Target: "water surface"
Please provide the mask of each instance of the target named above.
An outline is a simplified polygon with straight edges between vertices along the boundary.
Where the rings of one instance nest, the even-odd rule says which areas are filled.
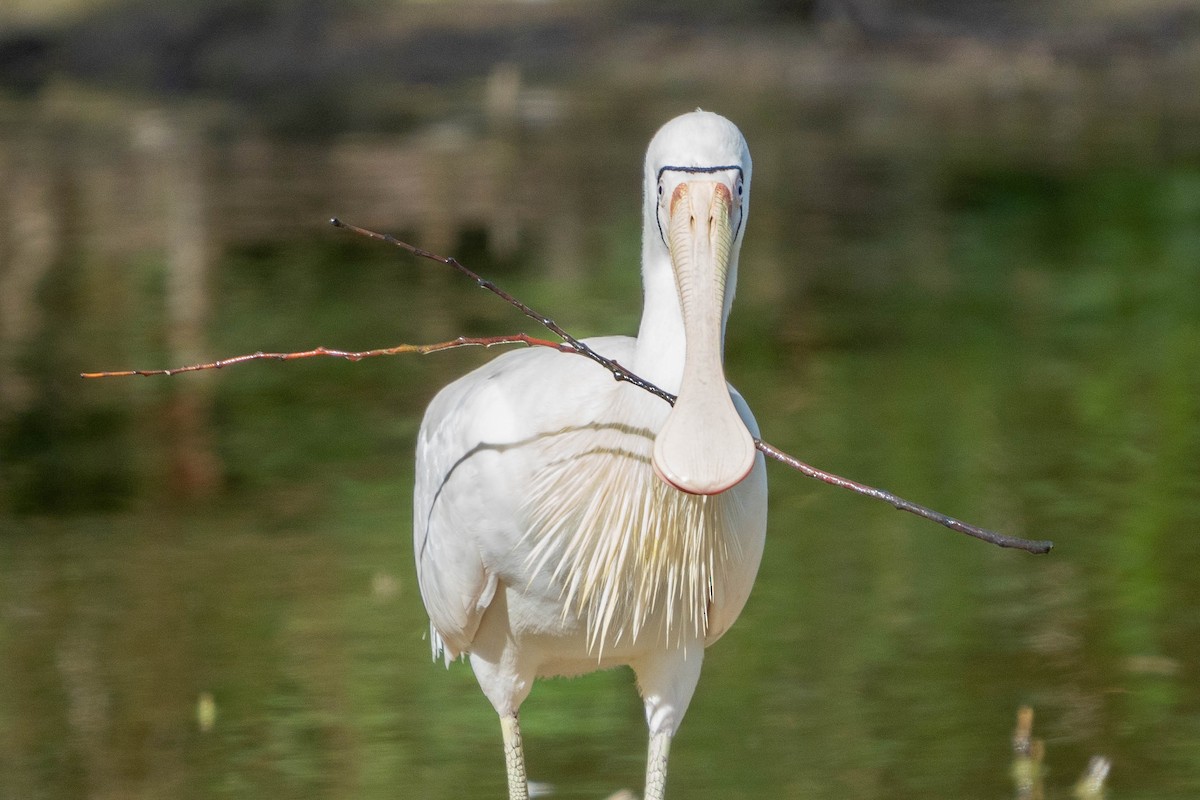
[[[756,153],[756,190],[727,355],[730,376],[752,404],[766,439],[813,463],[985,526],[1058,544],[1049,557],[996,549],[772,465],[770,529],[761,573],[741,620],[708,654],[699,690],[672,751],[672,797],[903,798],[1012,797],[1009,739],[1018,706],[1033,705],[1047,750],[1047,796],[1064,797],[1092,754],[1112,758],[1114,797],[1192,798],[1200,789],[1200,371],[1200,172],[1181,165],[1130,168],[1101,159],[1085,170],[987,164],[926,170],[928,153],[901,158],[841,151],[836,130],[808,155],[794,151],[796,130],[765,114],[745,125]],[[170,308],[189,256],[129,237],[105,243],[93,213],[42,268],[30,332],[20,339],[4,426],[0,587],[0,797],[456,798],[501,796],[503,780],[498,724],[465,665],[432,664],[411,562],[412,447],[421,412],[438,387],[489,357],[476,351],[345,362],[258,363],[202,375],[80,383],[79,370],[170,365],[264,349],[357,348],[534,329],[496,300],[432,266],[322,226],[345,185],[315,181],[298,224],[220,228],[197,238],[208,254],[200,322]],[[570,137],[535,160],[556,165],[536,186],[544,199],[508,222],[483,212],[441,225],[398,222],[394,229],[447,247],[580,335],[636,330],[639,143],[619,157]],[[539,684],[522,711],[530,774],[566,799],[641,787],[646,733],[631,674],[623,670]],[[233,216],[212,177],[240,164],[217,142],[196,182],[200,206],[145,204],[187,231]],[[283,164],[311,163],[301,146],[259,142]],[[576,184],[611,167],[593,197]],[[341,203],[368,209],[371,195],[347,191]],[[66,185],[66,198],[87,210],[89,193]]]

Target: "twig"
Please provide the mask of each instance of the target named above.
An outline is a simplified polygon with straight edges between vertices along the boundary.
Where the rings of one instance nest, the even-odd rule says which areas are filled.
[[[346,351],[323,347],[294,352],[257,352],[204,363],[166,369],[133,370],[81,373],[82,378],[145,376],[170,376],[187,372],[216,369],[256,360],[288,361],[316,357],[330,357],[356,361],[371,357],[412,353],[425,354],[467,346],[491,347],[496,345],[515,344],[546,347],[587,357],[607,369],[616,380],[627,382],[652,394],[673,405],[677,397],[625,368],[616,361],[600,354],[567,332],[552,319],[540,313],[452,258],[444,257],[403,242],[388,234],[382,234],[334,219],[330,223],[354,233],[399,247],[417,256],[438,262],[452,267],[540,324],[562,339],[561,343],[531,337],[524,333],[489,337],[462,337],[438,343],[418,345],[405,344],[363,351]],[[1019,549],[1038,554],[1049,552],[1054,544],[1049,541],[1036,541],[1013,537],[966,523],[897,496],[887,491],[854,481],[809,465],[759,438],[755,438],[755,445],[762,453],[811,478],[885,502],[897,509],[922,517],[955,531],[1002,547]]]
[[[143,376],[171,376],[181,373],[222,368],[251,361],[262,360],[288,361],[316,357],[329,357],[357,361],[372,357],[412,353],[425,354],[469,346],[491,347],[496,345],[515,344],[550,347],[565,352],[573,352],[572,348],[566,345],[532,337],[522,333],[504,336],[482,337],[459,337],[453,340],[430,344],[418,345],[403,344],[391,347],[360,351],[344,351],[321,346],[307,351],[291,352],[259,352],[227,358],[205,363],[167,369],[133,370],[81,373],[82,378],[92,378]]]
[[[846,489],[887,503],[898,510],[905,511],[937,523],[950,529],[1004,548],[1015,548],[1038,554],[1048,553],[1053,547],[1053,542],[1046,540],[1029,540],[1004,534],[970,524],[907,500],[887,491],[848,479],[812,466],[760,439],[755,439],[756,449],[807,476],[837,487]]]
[[[673,405],[677,397],[633,373],[615,361],[597,353],[584,343],[572,336],[549,317],[538,312],[463,265],[455,258],[438,255],[402,241],[389,234],[382,234],[344,222],[335,217],[330,220],[331,224],[365,237],[392,244],[416,256],[450,266],[548,329],[563,340],[563,345],[546,342],[536,342],[587,357],[609,370],[615,379],[633,384]],[[969,524],[899,497],[887,491],[866,485],[811,466],[756,437],[755,444],[759,451],[809,477],[888,503],[898,510],[905,511],[937,523],[954,531],[1006,548],[1014,548],[1037,554],[1048,553],[1054,545],[1051,541],[1039,541],[1010,536]]]
[[[493,282],[482,277],[462,264],[455,258],[441,256],[402,241],[389,234],[382,234],[344,222],[335,217],[330,219],[331,224],[362,236],[384,242],[403,249],[416,256],[435,261],[453,268],[476,283],[480,287],[494,294],[558,336],[570,350],[594,361],[609,370],[616,380],[628,382],[656,396],[673,405],[676,399],[674,395],[629,371],[617,362],[598,353],[560,327],[553,319],[536,311],[499,287]]]

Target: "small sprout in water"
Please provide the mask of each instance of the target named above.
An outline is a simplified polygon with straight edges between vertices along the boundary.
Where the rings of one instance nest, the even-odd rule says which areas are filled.
[[[211,731],[215,724],[217,713],[215,702],[212,694],[206,691],[201,693],[198,698],[196,708],[197,723],[200,731],[204,733]]]
[[[1073,795],[1081,800],[1097,800],[1104,796],[1105,782],[1111,768],[1111,763],[1109,759],[1103,756],[1092,756],[1086,769],[1074,788]]]

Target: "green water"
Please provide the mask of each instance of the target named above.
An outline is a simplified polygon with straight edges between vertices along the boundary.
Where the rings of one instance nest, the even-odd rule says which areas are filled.
[[[1192,798],[1200,788],[1200,172],[1182,167],[1069,175],[983,170],[946,178],[917,210],[861,225],[838,217],[811,251],[782,179],[756,194],[727,354],[729,373],[753,406],[766,439],[813,463],[990,528],[1057,543],[1049,557],[999,550],[772,466],[770,530],[762,570],[740,623],[708,653],[701,685],[672,751],[669,796],[728,798],[1011,798],[1009,739],[1019,705],[1036,709],[1035,734],[1046,740],[1047,796],[1064,797],[1092,754],[1112,758],[1114,798]],[[80,253],[55,268],[38,299],[48,320],[23,358],[38,400],[5,422],[0,540],[0,798],[140,797],[253,798],[500,797],[504,788],[498,724],[466,666],[432,664],[411,562],[412,447],[421,412],[438,387],[488,357],[479,351],[349,362],[256,363],[199,376],[81,383],[79,370],[167,365],[157,301],[164,289],[153,258],[125,266],[118,290]],[[215,268],[209,342],[213,356],[327,345],[358,349],[482,332],[535,331],[492,297],[388,248],[315,227],[309,235],[227,247]],[[619,671],[539,684],[522,711],[530,775],[564,798],[599,798],[641,784],[646,733],[630,673]],[[455,252],[579,334],[633,331],[637,310],[635,177],[588,235],[591,269],[568,280],[546,272],[535,244],[497,260],[466,235]],[[218,465],[218,489],[191,499],[179,491],[173,419],[196,385],[204,385],[199,439]],[[216,710],[210,726],[197,713],[207,695]]]

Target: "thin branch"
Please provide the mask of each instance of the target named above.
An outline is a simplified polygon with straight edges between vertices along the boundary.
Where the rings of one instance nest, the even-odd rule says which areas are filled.
[[[1004,548],[1015,548],[1038,554],[1048,553],[1053,547],[1053,542],[1046,540],[1029,540],[1004,534],[970,524],[899,497],[890,492],[848,479],[812,466],[759,439],[755,439],[757,450],[811,478],[885,502],[899,510],[908,512],[937,523],[950,529]]]
[[[222,368],[251,361],[264,360],[286,361],[317,357],[339,358],[355,362],[366,358],[410,353],[425,354],[469,346],[489,347],[508,344],[520,344],[549,347],[565,352],[575,352],[569,346],[520,333],[506,336],[480,337],[459,337],[453,340],[430,344],[417,345],[403,344],[391,347],[360,351],[344,351],[321,346],[307,351],[291,352],[259,352],[227,358],[205,363],[166,369],[134,370],[81,373],[82,378],[128,377],[133,376],[170,376],[182,373]]]
[[[389,234],[382,234],[332,218],[331,224],[365,237],[392,244],[416,256],[450,266],[548,329],[563,340],[563,345],[539,341],[544,344],[587,357],[609,370],[616,380],[631,383],[673,405],[677,397],[626,369],[617,362],[601,355],[568,333],[549,317],[541,314],[463,265],[455,258],[441,256],[406,243]],[[1045,540],[1029,540],[1000,533],[966,523],[897,496],[887,491],[854,481],[814,467],[756,437],[755,442],[757,449],[772,458],[811,478],[887,503],[895,508],[927,519],[957,532],[1006,548],[1014,548],[1037,554],[1048,553],[1054,544]]]
[[[626,369],[616,361],[600,354],[570,334],[549,317],[538,312],[499,287],[493,282],[482,277],[462,264],[455,258],[441,256],[402,241],[389,234],[383,234],[353,225],[334,217],[329,220],[332,225],[365,237],[391,244],[419,257],[435,261],[453,268],[476,283],[480,287],[494,294],[562,339],[564,344],[572,351],[590,359],[607,369],[617,381],[628,382],[674,405],[676,397]]]
[[[425,354],[469,346],[489,347],[508,344],[546,347],[586,357],[607,369],[616,380],[627,382],[656,396],[673,405],[677,397],[630,371],[612,359],[605,357],[568,333],[552,319],[538,312],[454,259],[441,256],[403,242],[388,234],[382,234],[342,222],[335,218],[331,224],[361,235],[397,246],[417,256],[450,266],[548,329],[564,341],[559,343],[522,334],[487,337],[462,337],[438,343],[418,345],[403,344],[391,347],[360,351],[344,351],[321,346],[307,351],[287,352],[258,352],[177,368],[80,373],[83,378],[146,376],[170,376],[182,373],[223,368],[251,361],[265,360],[286,361],[317,357],[328,357],[356,361],[372,357],[412,353]],[[1053,542],[1028,540],[1003,534],[966,523],[877,488],[848,479],[812,466],[756,437],[756,448],[768,456],[811,478],[885,502],[897,509],[928,519],[950,529],[1002,547],[1020,549],[1033,553],[1047,553],[1053,546]]]

